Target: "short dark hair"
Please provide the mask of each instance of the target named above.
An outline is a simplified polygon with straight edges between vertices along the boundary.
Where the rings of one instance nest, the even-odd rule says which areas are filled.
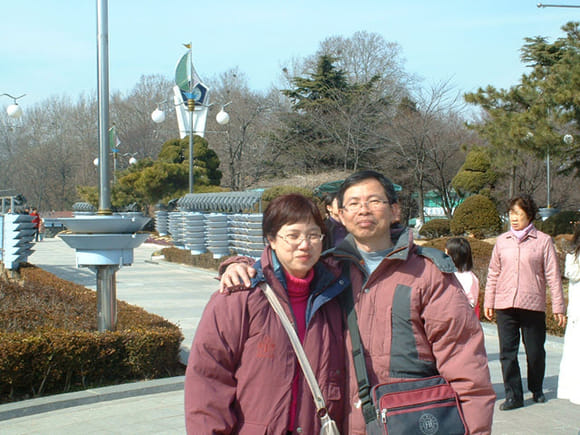
[[[332,203],[337,196],[337,192],[326,192],[323,197],[323,201],[325,208],[332,205]]]
[[[516,205],[522,209],[526,214],[529,220],[532,221],[535,219],[538,212],[538,208],[535,202],[531,196],[527,194],[522,194],[512,198],[509,202],[508,207],[508,211],[512,209]]]
[[[448,239],[446,243],[446,249],[448,254],[452,259],[459,272],[470,271],[473,267],[473,262],[471,248],[469,241],[464,238],[458,237]]]
[[[263,214],[262,226],[263,238],[274,237],[283,225],[306,221],[315,223],[320,229],[323,234],[325,230],[325,225],[319,209],[312,200],[300,194],[295,193],[291,193],[274,198],[268,205]]]
[[[366,170],[364,171],[360,171],[351,175],[345,179],[340,188],[337,195],[338,201],[338,206],[342,209],[345,191],[349,188],[366,180],[371,179],[377,180],[383,187],[390,205],[398,202],[397,194],[393,184],[390,179],[375,171],[371,170]]]

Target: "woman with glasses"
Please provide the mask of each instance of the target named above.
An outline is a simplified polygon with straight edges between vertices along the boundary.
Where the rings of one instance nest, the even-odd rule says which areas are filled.
[[[506,399],[500,406],[500,410],[507,411],[524,406],[523,389],[518,357],[518,353],[521,333],[527,358],[527,387],[532,393],[532,400],[538,404],[547,401],[543,391],[543,383],[545,371],[546,305],[546,283],[550,287],[553,316],[561,327],[565,325],[565,305],[557,254],[550,236],[536,229],[533,222],[538,210],[534,200],[528,195],[521,195],[512,199],[509,204],[509,217],[511,229],[497,238],[489,264],[484,303],[485,317],[491,321],[495,312],[497,325],[500,350],[500,358]]]
[[[212,296],[199,323],[190,353],[185,380],[185,412],[187,433],[292,434],[312,434],[320,432],[320,423],[310,390],[303,375],[290,341],[279,319],[260,288],[265,282],[272,288],[294,325],[317,379],[330,415],[340,425],[344,419],[345,359],[341,309],[336,298],[349,284],[337,264],[330,260],[321,260],[324,223],[317,206],[310,199],[298,194],[289,194],[273,199],[263,213],[262,231],[267,244],[259,261],[253,265],[258,270],[252,282],[252,289],[225,295],[217,293]]]

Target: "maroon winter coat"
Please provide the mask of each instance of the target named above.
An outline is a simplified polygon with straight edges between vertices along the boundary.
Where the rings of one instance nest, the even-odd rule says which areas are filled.
[[[471,434],[489,434],[491,429],[495,397],[490,378],[482,328],[454,274],[455,267],[451,259],[437,249],[417,247],[408,231],[396,231],[391,236],[395,246],[369,277],[362,265],[362,261],[351,234],[332,252],[332,256],[350,269],[356,312],[371,385],[401,379],[431,376],[438,373],[447,379],[459,396],[467,425]],[[354,368],[350,357],[349,371],[348,424],[346,434],[365,434],[365,424],[360,408]],[[347,342],[347,353],[351,353],[350,338]]]
[[[185,378],[185,414],[187,434],[285,434],[288,429],[293,378],[296,370],[301,370],[289,339],[278,317],[259,288],[255,287],[248,291],[236,292],[230,295],[214,294],[207,305],[198,326],[191,350]],[[340,277],[341,271],[320,262],[315,265],[315,277],[311,285],[313,292],[307,305],[307,328],[303,346],[316,376],[331,416],[340,426],[344,419],[345,368],[344,333],[341,310],[335,297],[349,285],[346,279]],[[268,247],[255,267],[259,270],[253,285],[266,280],[279,298],[289,318],[294,318],[283,282],[283,275],[277,260],[273,261]],[[294,433],[315,434],[320,433],[320,423],[309,387],[300,371],[298,406]]]

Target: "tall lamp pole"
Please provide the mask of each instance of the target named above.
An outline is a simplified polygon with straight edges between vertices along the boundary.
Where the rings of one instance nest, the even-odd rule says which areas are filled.
[[[189,113],[190,123],[189,146],[189,193],[193,193],[194,177],[194,164],[193,166],[194,158],[194,150],[193,141],[194,129],[194,125],[193,118],[194,120],[195,101],[192,97],[191,90],[188,96],[187,105]]]
[[[548,143],[546,158],[547,183],[547,208],[551,208],[551,184],[550,161],[550,149]],[[570,134],[565,134],[562,139],[566,145],[571,145],[574,141],[574,137]]]
[[[178,87],[180,87],[183,92],[183,96],[187,97],[186,104],[187,110],[189,113],[189,122],[190,126],[189,137],[189,157],[188,161],[189,167],[189,193],[193,193],[194,179],[194,147],[193,143],[194,127],[194,115],[195,109],[194,88],[197,83],[195,83],[193,62],[192,57],[192,42],[183,45],[188,48],[186,69],[187,73],[187,89],[185,89],[184,83],[179,84],[181,71],[179,71],[179,63],[176,72],[176,83]]]
[[[112,215],[111,200],[108,151],[110,146],[109,141],[109,63],[108,40],[108,4],[107,0],[98,0],[97,21],[97,53],[98,73],[97,77],[98,91],[98,115],[99,149],[99,201],[98,214],[103,215]]]
[[[192,54],[192,45],[191,42],[187,44],[183,44],[188,50],[186,54],[181,57],[177,64],[175,72],[174,101],[180,135],[180,139],[184,139],[189,134],[189,193],[193,193],[194,189],[194,133],[202,137],[204,136],[206,122],[208,110],[210,106],[209,101],[209,88],[202,83],[193,65]],[[152,120],[157,123],[164,122],[165,115],[159,104],[151,116]]]

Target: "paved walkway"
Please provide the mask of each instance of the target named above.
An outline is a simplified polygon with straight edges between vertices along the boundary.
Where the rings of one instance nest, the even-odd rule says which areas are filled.
[[[183,376],[165,379],[114,386],[29,400],[0,406],[0,434],[68,434],[181,434],[185,433],[183,411]],[[145,244],[135,250],[135,260],[132,266],[123,268],[117,272],[117,298],[142,307],[150,312],[158,314],[181,327],[185,337],[182,347],[181,359],[186,358],[199,318],[210,294],[217,289],[214,272],[170,263],[152,255],[161,248],[157,245]],[[504,398],[498,354],[498,344],[494,326],[483,324],[493,383],[498,396],[492,433],[513,435],[522,434],[580,434],[580,407],[567,401],[556,399],[557,378],[562,349],[562,339],[550,338],[546,344],[547,360],[545,391],[548,401],[544,404],[534,404],[528,393],[524,408],[503,413],[497,409]],[[28,261],[63,278],[96,289],[95,274],[85,268],[75,268],[75,253],[58,238],[46,239],[35,246],[35,252]],[[521,365],[525,368],[525,355],[520,353]]]

